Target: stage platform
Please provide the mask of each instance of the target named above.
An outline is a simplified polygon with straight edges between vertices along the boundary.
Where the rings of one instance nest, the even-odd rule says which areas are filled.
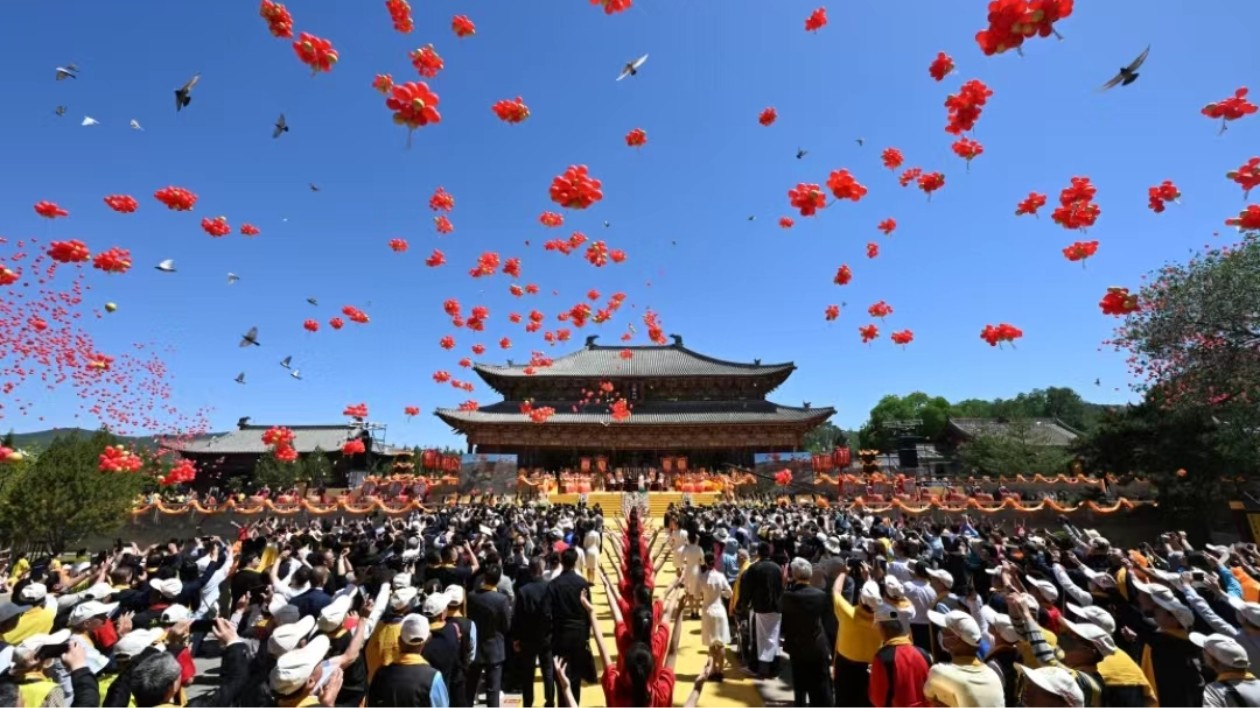
[[[710,506],[719,502],[721,496],[719,492],[694,493],[687,495],[681,492],[647,492],[648,508],[649,516],[656,519],[662,519],[670,504],[681,505],[685,496],[689,497],[693,506]],[[635,494],[620,492],[593,492],[586,494],[587,506],[600,505],[606,519],[621,518],[624,498]],[[580,494],[575,493],[563,494],[550,494],[548,498],[551,504],[578,504]]]

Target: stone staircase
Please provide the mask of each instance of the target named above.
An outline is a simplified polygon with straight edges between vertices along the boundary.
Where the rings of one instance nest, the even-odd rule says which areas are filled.
[[[600,504],[606,520],[622,518],[623,500],[630,493],[616,492],[593,492],[586,495],[587,505]],[[647,509],[649,517],[660,520],[670,505],[681,505],[684,495],[680,492],[649,492],[648,496]],[[690,494],[691,503],[696,506],[708,506],[718,503],[720,496],[718,492]],[[550,497],[551,503],[569,505],[578,504],[579,494],[555,494]]]

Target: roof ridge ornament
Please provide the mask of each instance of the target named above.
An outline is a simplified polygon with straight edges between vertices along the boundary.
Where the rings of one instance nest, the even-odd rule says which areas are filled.
[[[596,346],[595,343],[599,335],[596,334],[587,336],[585,340],[585,345],[584,345],[586,349],[592,349]]]
[[[680,347],[684,347],[682,335],[676,334],[671,334],[669,335],[673,340],[673,346]]]

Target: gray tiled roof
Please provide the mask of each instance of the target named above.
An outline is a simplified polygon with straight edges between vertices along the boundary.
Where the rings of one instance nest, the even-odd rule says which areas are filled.
[[[1028,436],[1029,442],[1049,446],[1064,447],[1069,445],[1079,437],[1077,433],[1053,418],[1034,418],[1027,421],[1029,427]],[[964,436],[970,438],[985,435],[1003,436],[1011,434],[1011,423],[1007,421],[977,418],[949,418],[949,424]]]
[[[163,445],[176,451],[200,454],[262,454],[272,449],[261,441],[261,436],[271,425],[248,425],[243,428],[190,441],[173,441]],[[300,453],[311,453],[318,447],[329,453],[339,453],[343,444],[352,434],[352,428],[346,425],[287,425],[294,433],[294,448]]]
[[[783,423],[816,421],[821,422],[835,413],[833,408],[801,408],[785,406],[766,401],[728,402],[696,401],[662,402],[643,403],[635,407],[630,418],[622,424],[701,424],[724,423],[728,424]],[[504,401],[469,412],[452,409],[439,409],[434,413],[453,426],[461,422],[478,423],[528,423],[531,419],[519,411],[520,402]],[[535,407],[552,406],[557,412],[544,424],[613,424],[606,407],[589,406],[576,413],[572,412],[572,402],[534,402]]]
[[[697,353],[683,346],[680,337],[675,336],[674,344],[663,346],[602,346],[594,344],[594,337],[588,338],[586,346],[578,351],[554,359],[549,367],[535,367],[533,376],[610,377],[729,376],[761,376],[792,371],[795,367],[793,363],[764,364],[727,361]],[[523,377],[527,363],[507,366],[476,364],[474,369],[482,376]],[[621,352],[628,349],[634,354],[630,359],[621,359]]]

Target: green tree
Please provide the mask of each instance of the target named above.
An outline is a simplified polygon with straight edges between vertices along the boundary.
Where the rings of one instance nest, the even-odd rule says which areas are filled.
[[[287,463],[277,460],[273,454],[264,454],[257,461],[254,470],[254,479],[257,485],[266,485],[274,491],[287,490],[295,485],[302,471],[300,461]]]
[[[980,399],[967,399],[951,405],[950,416],[956,418],[993,418],[993,402]]]
[[[318,487],[325,484],[331,480],[333,472],[333,463],[322,448],[316,447],[313,452],[301,459],[301,477],[312,487]]]
[[[1025,418],[1009,421],[1003,433],[981,434],[959,447],[959,459],[966,472],[988,475],[1041,474],[1055,474],[1066,471],[1072,460],[1072,453],[1066,449],[1044,445],[1034,429],[1032,423]]]
[[[125,523],[147,476],[143,473],[106,473],[98,470],[98,458],[105,446],[117,443],[117,439],[104,430],[90,436],[65,435],[56,437],[36,459],[19,470],[4,488],[0,503],[0,524],[14,541],[39,547],[57,553],[89,536],[108,534]]]
[[[0,440],[0,446],[6,447],[12,449],[16,449],[15,435],[12,429],[7,432],[2,440]]]
[[[1197,254],[1184,264],[1170,264],[1153,273],[1136,298],[1141,309],[1127,316],[1113,341],[1118,348],[1129,351],[1133,372],[1149,383],[1143,386],[1161,406],[1180,411],[1197,411],[1216,419],[1221,426],[1232,428],[1230,435],[1249,440],[1252,448],[1260,446],[1260,331],[1260,232],[1251,232],[1238,244]]]
[[[871,411],[868,420],[859,432],[860,446],[864,449],[877,449],[884,451],[895,449],[897,431],[889,424],[895,421],[917,420],[922,421],[916,433],[929,440],[937,440],[946,428],[951,406],[945,398],[938,396],[934,397],[922,392],[915,392],[904,396],[889,395],[882,398]]]
[[[806,434],[803,440],[803,446],[806,451],[813,453],[829,452],[837,446],[842,447],[846,444],[847,437],[845,432],[830,422],[824,422]]]

